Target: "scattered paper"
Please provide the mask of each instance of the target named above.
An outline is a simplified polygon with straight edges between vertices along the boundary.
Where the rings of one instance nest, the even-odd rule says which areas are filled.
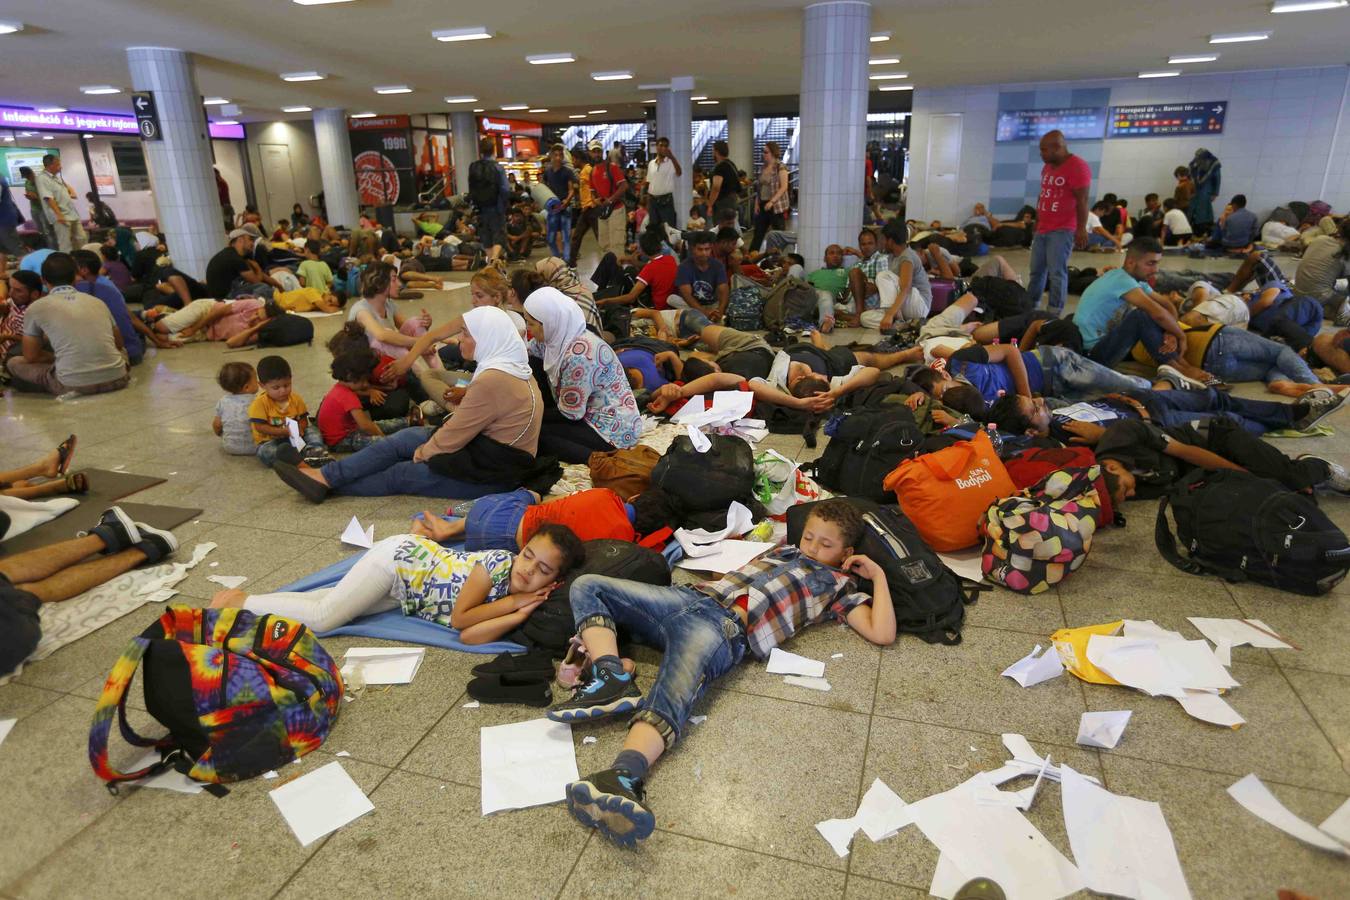
[[[936,555],[950,571],[957,576],[977,583],[983,581],[984,577],[982,566],[982,549],[978,549],[950,552],[940,552]]]
[[[285,419],[285,426],[287,430],[289,442],[297,452],[303,452],[305,449],[305,442],[300,432],[298,422],[294,419],[289,417]]]
[[[784,683],[789,685],[801,687],[822,692],[827,692],[831,690],[831,686],[825,678],[821,677],[794,675],[788,675],[784,677]]]
[[[112,467],[112,471],[124,471],[126,468],[126,464],[119,464]]]
[[[1080,719],[1080,725],[1076,741],[1081,745],[1112,749],[1116,747],[1130,719],[1133,711],[1118,711],[1084,712]]]
[[[1210,723],[1236,729],[1247,721],[1224,700],[1214,692],[1185,690],[1182,697],[1177,699],[1184,710],[1193,717]]]
[[[824,675],[826,663],[811,659],[774,647],[771,651],[766,671],[771,674],[801,675],[819,678]]]
[[[1031,653],[1011,665],[1003,671],[1001,675],[1010,677],[1023,687],[1027,688],[1059,676],[1063,673],[1064,668],[1059,656],[1053,646],[1041,653],[1041,647],[1038,643]]]
[[[691,425],[695,427],[727,425],[738,421],[747,417],[753,405],[754,395],[749,392],[729,390],[713,393],[711,406],[703,410],[697,409],[686,415],[692,404],[692,400],[671,420],[679,424]]]
[[[272,780],[278,778],[278,773],[274,770],[269,770],[262,775],[265,780]]]
[[[958,890],[971,879],[952,862],[950,857],[944,853],[940,853],[934,872],[929,891],[930,895],[947,900],[951,900]]]
[[[1172,835],[1158,803],[1114,794],[1092,783],[1064,764],[1061,793],[1063,812],[1071,849],[1087,888],[1098,893],[1151,900],[1187,900],[1191,897],[1181,868]]]
[[[683,424],[697,416],[704,414],[707,410],[707,398],[702,395],[697,395],[688,399],[682,407],[670,417],[670,422],[674,424]]]
[[[1163,628],[1151,620],[1134,620],[1124,619],[1122,633],[1124,637],[1161,641],[1181,641],[1185,639],[1179,632]]]
[[[689,717],[690,724],[700,725],[707,721],[708,715],[696,715]]]
[[[1229,668],[1232,664],[1231,656],[1232,644],[1231,640],[1227,638],[1222,638],[1215,642],[1214,655],[1220,664]]]
[[[700,557],[716,553],[723,542],[732,537],[744,534],[753,528],[753,515],[749,508],[737,501],[732,501],[727,510],[725,527],[717,531],[709,531],[705,529],[678,529],[673,533],[688,557]]]
[[[1002,737],[1003,744],[1014,758],[999,769],[981,773],[973,777],[992,786],[996,786],[1023,775],[1038,775],[1043,772],[1044,777],[1056,782],[1060,781],[1060,769],[1056,766],[1047,764],[1049,760],[1038,755],[1023,735],[1014,733],[1004,733]],[[1084,775],[1097,784],[1097,779]]]
[[[1260,620],[1254,619],[1243,620],[1239,619],[1188,617],[1188,621],[1209,640],[1217,645],[1220,640],[1227,639],[1232,646],[1250,645],[1258,648],[1269,649],[1292,649],[1291,645],[1278,638],[1274,630]]]
[[[207,581],[218,584],[228,589],[236,589],[248,580],[246,576],[232,576],[212,575],[207,577]]]
[[[579,779],[570,725],[542,719],[482,728],[480,732],[481,778],[481,813],[485,815],[502,810],[523,808],[552,803],[565,799],[565,786]]]
[[[139,787],[166,790],[190,795],[201,793],[204,789],[202,784],[191,779],[171,767],[155,775],[129,782]],[[150,750],[143,755],[130,766],[130,770],[137,770],[161,763],[161,757],[158,751]]]
[[[1347,799],[1344,803],[1319,825],[1319,829],[1346,844],[1350,844],[1350,799]]]
[[[1087,655],[1090,662],[1119,682],[1155,696],[1169,696],[1181,700],[1185,695],[1185,690],[1225,690],[1239,685],[1220,663],[1207,643],[1201,640],[1172,639],[1158,636],[1147,638],[1093,634],[1088,640]]]
[[[598,739],[596,736],[585,736],[582,740],[582,744],[593,744],[597,743]]]
[[[347,751],[344,750],[336,752],[335,757],[349,757],[352,755]]]
[[[480,707],[480,702],[476,700],[472,700],[463,704],[461,708],[470,709],[476,709]]]
[[[1227,789],[1229,794],[1242,806],[1254,815],[1288,834],[1317,848],[1341,855],[1347,855],[1347,849],[1333,837],[1295,815],[1276,798],[1255,774],[1249,774]]]
[[[344,656],[342,671],[344,677],[353,672],[357,673],[366,685],[404,684],[412,681],[425,657],[425,648],[419,647],[350,648]]]
[[[303,847],[374,810],[374,806],[358,785],[354,782],[339,762],[334,761],[274,789],[268,793]]]
[[[816,828],[840,858],[846,857],[849,852],[849,845],[856,832],[860,829],[875,843],[892,836],[902,828],[912,823],[906,803],[878,778],[874,780],[858,807],[853,817],[846,819],[833,819],[817,823]]]
[[[742,568],[757,557],[775,548],[777,544],[770,542],[727,540],[715,545],[715,551],[695,558],[686,556],[677,566],[688,570],[709,572],[720,575]]]
[[[694,424],[686,424],[686,430],[694,449],[700,454],[705,453],[710,449],[712,445],[710,439],[704,434]]]
[[[831,656],[832,659],[837,659],[844,658],[845,654],[843,653],[836,653]]]
[[[353,516],[339,539],[344,543],[354,546],[370,549],[374,542],[374,524],[362,529],[357,517]]]
[[[9,734],[17,722],[17,718],[9,718],[7,719],[0,719],[0,744],[2,744]]]
[[[208,567],[217,567],[219,566],[219,562],[211,562]]]

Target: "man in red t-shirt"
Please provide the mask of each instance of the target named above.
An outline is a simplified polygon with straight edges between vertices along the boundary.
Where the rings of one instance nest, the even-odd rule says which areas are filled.
[[[651,307],[657,310],[669,309],[668,298],[674,291],[678,265],[676,258],[663,252],[661,232],[654,229],[644,230],[639,239],[639,247],[649,260],[638,273],[633,287],[626,293],[604,298],[597,297],[597,306],[623,306],[637,303],[645,290],[648,294]]]
[[[1055,316],[1061,315],[1067,298],[1068,262],[1074,248],[1083,249],[1087,244],[1088,200],[1091,172],[1087,162],[1069,152],[1062,132],[1054,129],[1040,139],[1040,154],[1044,163],[1037,209],[1037,228],[1031,251],[1031,269],[1028,293],[1038,305],[1048,282],[1050,294],[1048,308]]]
[[[617,164],[603,159],[603,146],[597,141],[591,141],[589,147],[592,165],[590,179],[591,187],[595,197],[601,254],[612,252],[620,256],[625,250],[627,223],[627,213],[624,202],[629,187],[624,172]]]

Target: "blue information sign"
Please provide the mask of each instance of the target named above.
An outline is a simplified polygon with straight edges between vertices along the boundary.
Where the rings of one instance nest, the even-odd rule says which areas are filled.
[[[1163,104],[1111,107],[1108,133],[1108,137],[1150,137],[1219,134],[1223,132],[1227,101]]]
[[[998,112],[996,142],[1035,141],[1051,130],[1061,130],[1068,140],[1081,139],[1100,139],[1104,136],[1107,113],[1106,107],[1079,107],[1073,108],[1009,110]]]

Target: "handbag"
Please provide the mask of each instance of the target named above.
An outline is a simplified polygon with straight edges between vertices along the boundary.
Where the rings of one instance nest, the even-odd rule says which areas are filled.
[[[991,504],[1016,492],[1016,488],[999,458],[987,433],[981,430],[971,440],[958,442],[949,447],[901,462],[883,481],[884,488],[895,493],[903,512],[913,523],[926,543],[936,551],[951,551],[969,547],[979,542],[979,524]]]
[[[593,487],[611,489],[622,498],[627,501],[650,488],[652,470],[662,456],[655,449],[639,443],[634,448],[592,453],[588,460]]]

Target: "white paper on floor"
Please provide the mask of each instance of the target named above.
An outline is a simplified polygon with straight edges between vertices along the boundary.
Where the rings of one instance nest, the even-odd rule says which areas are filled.
[[[1336,838],[1345,844],[1350,845],[1350,799],[1347,799],[1343,804],[1318,826],[1320,830]]]
[[[353,516],[341,535],[340,540],[344,543],[354,546],[370,549],[374,542],[374,524],[363,529],[357,517]]]
[[[680,424],[691,425],[695,427],[727,425],[738,421],[747,417],[753,405],[754,395],[748,392],[727,390],[714,392],[711,404],[706,410],[698,410],[685,414],[690,404],[686,404],[672,420]]]
[[[822,692],[827,692],[831,690],[831,685],[824,677],[818,677],[795,675],[788,675],[784,677],[784,683],[790,685],[805,688]]]
[[[775,548],[777,544],[770,542],[727,540],[710,546],[714,548],[712,552],[696,557],[687,556],[678,563],[678,567],[694,571],[705,571],[720,575],[739,569],[747,565],[757,557]]]
[[[537,720],[480,728],[481,808],[482,815],[504,810],[525,808],[565,800],[565,785],[579,779],[570,725],[537,718]]]
[[[1214,724],[1237,729],[1247,721],[1215,692],[1184,690],[1184,696],[1177,700],[1185,712],[1197,719]]]
[[[1185,690],[1224,690],[1239,685],[1219,663],[1209,645],[1203,640],[1190,641],[1155,637],[1146,638],[1092,634],[1087,645],[1087,655],[1090,662],[1121,683],[1155,696],[1168,696],[1180,700],[1185,696]]]
[[[774,647],[771,651],[766,670],[769,674],[799,675],[819,678],[824,675],[826,666],[824,662],[805,657]]]
[[[711,440],[705,435],[693,424],[686,424],[686,430],[694,449],[700,454],[705,453],[711,448]]]
[[[848,856],[850,842],[857,830],[861,829],[875,843],[892,836],[902,828],[912,823],[906,803],[878,778],[870,786],[853,816],[847,819],[833,819],[817,823],[816,828],[840,858]]]
[[[241,576],[211,575],[207,577],[208,581],[222,586],[227,589],[235,589],[239,587],[247,581],[247,576]]]
[[[1058,766],[1046,765],[1048,758],[1043,758],[1034,751],[1029,742],[1023,735],[1015,733],[1003,733],[1002,738],[1003,744],[1013,758],[1000,769],[975,775],[990,785],[998,785],[1021,775],[1035,775],[1044,770],[1044,777],[1057,782],[1061,779]]]
[[[1180,865],[1172,835],[1158,803],[1114,794],[1089,781],[1067,765],[1063,765],[1061,784],[1062,808],[1071,849],[1087,888],[1099,893],[1151,900],[1187,900],[1191,897]]]
[[[476,709],[480,707],[480,702],[476,700],[472,700],[463,704],[461,708],[470,709]]]
[[[8,736],[17,722],[17,718],[7,718],[5,719],[0,719],[0,744],[2,744]]]
[[[1084,712],[1080,719],[1080,725],[1076,741],[1080,744],[1107,749],[1112,749],[1117,746],[1132,714],[1132,711]]]
[[[689,718],[690,723],[694,725],[700,725],[707,721],[708,715],[696,715]]]
[[[1010,677],[1023,687],[1027,688],[1059,676],[1065,669],[1053,645],[1041,653],[1041,646],[1037,643],[1031,653],[1011,665],[1000,674]]]
[[[727,510],[725,527],[716,531],[680,528],[674,532],[674,536],[679,542],[687,557],[699,557],[718,553],[719,546],[729,538],[746,533],[753,527],[753,515],[747,507],[739,502],[732,500]]]
[[[688,399],[682,407],[670,417],[670,423],[675,424],[684,424],[698,416],[702,416],[708,409],[707,397],[703,395],[697,395]]]
[[[348,649],[344,656],[342,671],[344,678],[354,671],[366,685],[401,684],[411,683],[425,657],[425,647],[369,647]]]
[[[940,552],[936,554],[948,570],[959,577],[978,583],[983,581],[982,560],[983,553],[981,549],[975,549],[951,552]]]
[[[1242,806],[1254,815],[1290,835],[1319,849],[1344,856],[1349,851],[1338,840],[1293,813],[1276,798],[1254,773],[1246,776],[1228,788],[1228,793]]]
[[[358,785],[354,782],[339,762],[334,761],[268,792],[301,845],[305,846],[374,810],[374,806]]]
[[[139,787],[166,790],[187,794],[198,794],[204,790],[203,784],[195,781],[177,770],[171,768],[157,774],[128,783]],[[160,754],[153,750],[146,753],[128,768],[133,771],[157,764],[161,761]]]
[[[1291,645],[1277,637],[1275,631],[1259,619],[1237,619],[1188,617],[1188,619],[1201,634],[1217,645],[1220,640],[1227,639],[1232,646],[1250,645],[1254,647],[1266,649],[1292,649]]]

